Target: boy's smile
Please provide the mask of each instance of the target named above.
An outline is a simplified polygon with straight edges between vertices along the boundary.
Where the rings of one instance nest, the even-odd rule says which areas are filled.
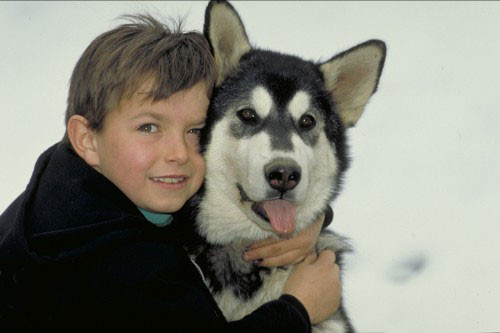
[[[209,102],[205,82],[199,82],[193,87],[176,93],[166,99],[153,103],[143,98],[148,85],[147,83],[129,98],[122,100],[118,108],[107,115],[102,130],[95,133],[94,140],[98,161],[94,167],[109,179],[139,207],[149,211],[165,213],[174,212],[181,208],[184,204],[200,187],[204,178],[205,167],[203,159],[199,152],[199,133],[204,123]]]

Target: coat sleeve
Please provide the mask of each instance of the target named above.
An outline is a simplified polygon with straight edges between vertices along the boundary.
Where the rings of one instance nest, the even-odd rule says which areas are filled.
[[[303,305],[294,297],[290,295],[283,295],[277,300],[265,304],[241,320],[228,323],[226,329],[227,332],[277,332],[311,332],[311,326],[308,314]]]
[[[90,298],[83,297],[88,303],[86,317],[100,327],[107,326],[114,329],[121,328],[128,330],[132,328],[147,332],[149,327],[165,327],[167,332],[274,332],[310,332],[311,328],[308,315],[302,304],[291,295],[284,295],[278,299],[265,304],[241,320],[230,322],[226,321],[196,269],[182,249],[164,244],[150,243],[138,243],[115,251],[99,263],[94,272],[100,274],[94,289],[99,293],[89,292]]]

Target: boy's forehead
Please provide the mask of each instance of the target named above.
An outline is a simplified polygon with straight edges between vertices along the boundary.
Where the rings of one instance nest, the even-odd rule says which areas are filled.
[[[161,87],[157,83],[155,78],[147,77],[141,80],[133,86],[136,89],[131,89],[128,94],[124,94],[124,97],[121,99],[136,99],[139,103],[155,102],[168,99],[173,95],[179,93],[185,93],[189,91],[195,87],[202,86],[204,91],[207,98],[210,99],[210,89],[208,84],[205,80],[201,80],[194,84],[194,85],[178,91],[170,92],[170,96],[166,91],[160,91]],[[160,96],[165,96],[163,98]]]
[[[156,95],[154,90],[154,83],[150,78],[137,85],[137,89],[135,91],[124,94],[115,109],[115,110],[121,113],[126,110],[127,113],[133,112],[129,116],[138,116],[145,113],[152,115],[155,104],[173,100],[179,101],[176,96],[182,96],[185,94],[192,94],[184,101],[192,102],[192,112],[189,112],[194,120],[201,122],[205,120],[207,114],[209,101],[209,88],[204,80],[200,81],[193,86],[176,92],[167,97],[155,100]]]

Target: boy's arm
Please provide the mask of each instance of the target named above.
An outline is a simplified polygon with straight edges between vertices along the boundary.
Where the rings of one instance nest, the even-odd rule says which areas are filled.
[[[290,295],[286,294],[281,296],[278,300],[271,301],[263,305],[247,316],[237,321],[229,322],[223,327],[219,327],[219,332],[230,333],[236,332],[240,333],[271,332],[311,332],[311,324],[309,316],[304,306],[298,299]]]
[[[283,266],[290,264],[295,264],[302,261],[305,257],[313,251],[321,231],[331,223],[333,218],[333,211],[329,205],[327,209],[318,219],[315,223],[291,239],[282,240],[278,240],[270,238],[259,242],[255,242],[245,254],[244,259],[248,261],[256,261],[260,266],[269,267]]]
[[[308,313],[303,304],[294,296],[284,295],[278,299],[267,303],[242,319],[231,322],[226,321],[200,277],[198,272],[181,250],[168,244],[138,243],[113,251],[111,255],[103,257],[97,269],[99,278],[98,289],[91,292],[100,296],[91,304],[87,302],[86,310],[75,311],[67,308],[75,317],[63,316],[67,320],[76,322],[85,317],[86,324],[125,329],[145,329],[157,326],[163,327],[168,331],[196,332],[249,333],[257,330],[267,332],[294,332],[301,333],[310,332],[311,325]]]

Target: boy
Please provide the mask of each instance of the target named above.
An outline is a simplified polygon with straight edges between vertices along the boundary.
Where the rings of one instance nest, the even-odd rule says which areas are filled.
[[[310,331],[310,325],[328,317],[338,307],[340,291],[338,267],[334,263],[334,253],[325,251],[318,257],[309,254],[290,277],[281,298],[266,304],[241,320],[227,323],[211,296],[196,268],[178,242],[175,228],[186,221],[172,219],[171,213],[177,212],[201,186],[204,174],[204,161],[198,150],[198,135],[203,126],[215,77],[215,69],[208,45],[203,36],[197,33],[182,33],[178,30],[172,31],[149,16],[138,16],[136,20],[100,35],[89,45],[76,65],[71,79],[66,116],[66,133],[61,143],[51,146],[38,160],[28,187],[7,209],[0,218],[0,328],[15,327],[17,331],[51,328],[56,330],[143,329],[148,325],[164,327],[168,331],[199,332],[203,331],[242,332],[255,330],[301,332]],[[281,256],[263,260],[262,265],[290,263],[302,259],[313,243],[321,225],[319,221],[314,229],[299,238],[250,251],[246,258],[253,260],[279,247]],[[270,243],[264,240],[257,247]]]

